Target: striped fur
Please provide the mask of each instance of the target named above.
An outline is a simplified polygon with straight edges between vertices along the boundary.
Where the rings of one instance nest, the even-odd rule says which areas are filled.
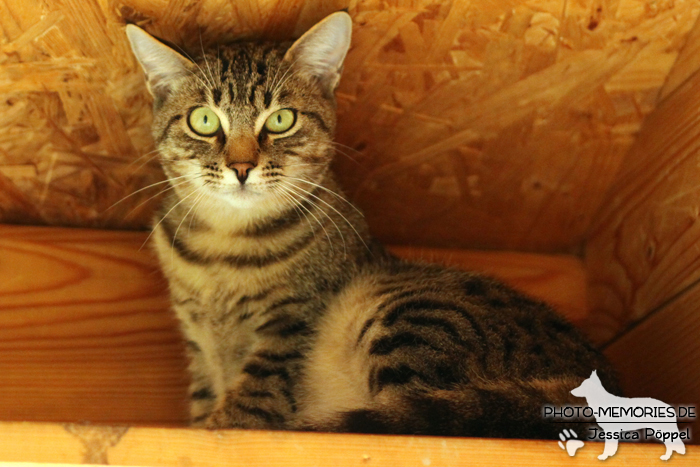
[[[155,245],[170,285],[173,307],[181,323],[190,358],[192,423],[201,426],[495,436],[549,437],[562,427],[544,423],[540,415],[543,404],[576,403],[568,392],[596,369],[613,393],[617,388],[607,362],[567,323],[545,305],[528,298],[491,279],[446,268],[403,262],[386,253],[370,236],[362,215],[342,194],[329,167],[335,151],[332,140],[336,124],[334,91],[340,71],[349,36],[348,15],[340,12],[323,21],[294,44],[237,43],[220,48],[193,63],[180,56],[168,56],[168,70],[152,70],[151,58],[174,53],[130,30],[135,52],[142,62],[155,97],[153,133],[171,186],[157,217],[154,230]],[[189,111],[200,106],[211,107],[221,120],[221,129],[214,136],[200,137],[187,126]],[[283,135],[271,134],[264,129],[265,118],[281,108],[295,109],[296,124]],[[231,160],[254,161],[247,179],[241,182],[230,168]],[[174,69],[171,83],[164,77]]]

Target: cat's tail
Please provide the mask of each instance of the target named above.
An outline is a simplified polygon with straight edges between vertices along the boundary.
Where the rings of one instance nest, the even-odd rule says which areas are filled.
[[[581,401],[570,394],[570,390],[578,385],[583,378],[553,378],[549,379],[534,379],[520,382],[506,381],[485,381],[459,385],[447,390],[438,390],[434,388],[416,389],[400,393],[388,394],[386,398],[379,394],[373,407],[345,412],[331,431],[370,433],[387,433],[428,435],[556,439],[565,427],[585,436],[586,426],[573,420],[562,421],[544,417],[545,405],[555,406],[576,405]]]

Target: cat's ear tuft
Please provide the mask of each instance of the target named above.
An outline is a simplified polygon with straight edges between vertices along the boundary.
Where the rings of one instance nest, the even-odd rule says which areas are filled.
[[[177,52],[156,39],[137,26],[130,24],[126,26],[126,33],[131,45],[133,52],[146,74],[149,92],[157,99],[163,100],[176,86],[177,82],[191,73],[192,62]]]
[[[346,12],[340,11],[330,15],[315,25],[298,39],[287,52],[284,59],[301,74],[318,79],[324,87],[326,92],[332,93],[338,84],[342,70],[343,63],[350,45],[352,30],[352,22],[350,17]]]

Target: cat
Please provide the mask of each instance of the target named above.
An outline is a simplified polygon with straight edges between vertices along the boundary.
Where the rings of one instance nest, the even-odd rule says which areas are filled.
[[[569,391],[596,368],[610,387],[615,387],[613,372],[604,358],[568,323],[545,304],[524,296],[492,278],[435,265],[406,262],[391,255],[371,237],[361,212],[344,197],[329,167],[334,155],[335,92],[350,43],[352,21],[346,12],[334,12],[292,43],[240,42],[221,47],[193,61],[131,24],[125,28],[134,53],[143,68],[154,103],[153,135],[163,169],[172,185],[154,222],[153,240],[170,288],[172,305],[186,337],[192,381],[190,389],[192,425],[212,428],[301,429],[321,431],[507,437],[555,437],[563,426],[542,420],[542,405],[574,403]]]

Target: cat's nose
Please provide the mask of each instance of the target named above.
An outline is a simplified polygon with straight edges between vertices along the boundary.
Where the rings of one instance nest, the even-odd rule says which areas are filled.
[[[250,171],[257,165],[251,162],[236,162],[234,163],[229,163],[228,167],[235,172],[237,178],[241,184],[244,184],[247,179]]]

